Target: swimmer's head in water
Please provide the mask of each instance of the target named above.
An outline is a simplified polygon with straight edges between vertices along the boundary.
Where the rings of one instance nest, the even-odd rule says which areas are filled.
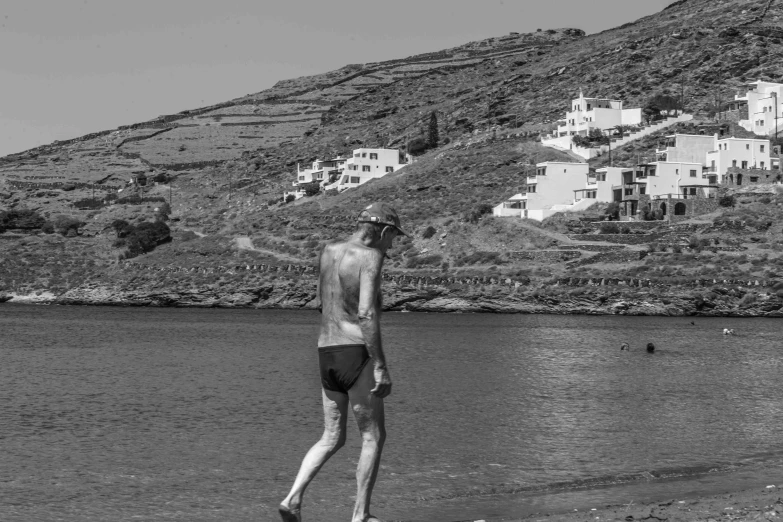
[[[655,351],[655,347],[653,343],[648,343],[647,346],[647,352],[652,353]]]

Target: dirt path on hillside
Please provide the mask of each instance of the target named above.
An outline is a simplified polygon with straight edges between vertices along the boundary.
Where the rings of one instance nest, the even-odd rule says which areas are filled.
[[[239,250],[246,250],[259,253],[265,255],[278,259],[280,261],[302,263],[301,259],[296,258],[277,252],[269,250],[256,248],[253,243],[251,237],[242,236],[234,239],[236,245]]]

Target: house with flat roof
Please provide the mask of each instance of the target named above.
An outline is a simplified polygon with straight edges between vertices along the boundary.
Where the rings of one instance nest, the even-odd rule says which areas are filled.
[[[365,148],[353,150],[351,157],[347,158],[338,157],[333,159],[323,160],[315,159],[310,168],[302,169],[298,164],[296,178],[292,183],[293,190],[284,194],[284,198],[292,194],[297,200],[305,195],[303,186],[316,183],[323,189],[329,190],[334,189],[341,191],[358,186],[372,179],[380,178],[387,174],[395,171],[412,162],[412,157],[396,149],[374,149]]]
[[[377,149],[363,148],[353,150],[353,156],[347,160],[341,176],[336,184],[336,189],[340,191],[359,186],[373,179],[379,178],[396,171],[413,161],[411,156],[397,149]]]
[[[535,173],[528,175],[527,179],[526,192],[516,195],[493,208],[493,215],[500,217],[517,217],[533,219],[540,221],[558,212],[572,210],[574,190],[584,187],[586,178],[589,172],[589,167],[588,163],[566,162],[543,162],[536,165]]]
[[[702,163],[706,161],[706,154],[711,151],[715,150],[716,135],[686,134],[675,133],[675,134],[666,136],[659,144],[655,154],[658,161],[675,162],[697,162]]]
[[[726,173],[730,167],[737,167],[743,169],[750,169],[769,170],[773,168],[770,156],[770,143],[768,139],[731,138],[715,139],[715,147],[710,151],[706,153],[706,166],[709,175],[715,178],[718,183],[723,183]]]
[[[615,188],[622,184],[622,179],[623,173],[631,170],[631,169],[619,167],[604,167],[588,173],[586,183],[584,188],[574,190],[574,203],[576,204],[585,199],[591,199],[595,202],[606,202],[621,201],[621,192]]]
[[[563,125],[558,126],[557,137],[578,135],[587,136],[593,128],[599,130],[603,133],[622,125],[640,125],[642,121],[642,108],[624,109],[623,101],[600,98],[585,97],[580,89],[579,97],[571,101],[571,110],[566,113],[566,117]]]
[[[747,119],[741,119],[738,124],[757,135],[768,136],[773,135],[783,130],[783,84],[763,81],[755,81],[746,85],[746,93],[735,95],[734,105],[739,108],[743,105],[747,106]]]

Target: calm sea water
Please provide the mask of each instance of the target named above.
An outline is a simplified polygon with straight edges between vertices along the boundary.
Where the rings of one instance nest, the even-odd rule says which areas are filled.
[[[518,515],[572,490],[583,498],[615,499],[620,483],[655,485],[643,477],[684,476],[717,487],[733,480],[761,478],[782,463],[783,380],[781,376],[781,321],[771,320],[668,318],[397,313],[383,316],[384,338],[395,390],[387,400],[388,439],[374,498],[374,513],[390,519],[433,521]],[[316,312],[24,306],[3,304],[0,313],[0,520],[124,521],[129,520],[244,521],[275,520],[276,504],[285,496],[305,452],[320,436],[322,421],[315,343],[319,318]],[[348,520],[355,492],[354,476],[360,443],[358,432],[349,422],[348,444],[325,466],[307,493],[304,505],[310,521],[333,522]],[[723,327],[736,328],[738,336],[723,337]],[[648,355],[642,346],[654,341],[657,353]],[[618,350],[624,340],[631,344],[631,353]]]

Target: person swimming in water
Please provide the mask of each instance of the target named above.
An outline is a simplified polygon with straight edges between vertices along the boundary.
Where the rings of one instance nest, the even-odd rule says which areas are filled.
[[[626,342],[624,342],[621,346],[621,351],[629,351],[630,349],[629,344]]]
[[[651,343],[648,343],[646,348],[648,353],[654,353],[655,349],[655,348],[654,344],[650,342]]]

